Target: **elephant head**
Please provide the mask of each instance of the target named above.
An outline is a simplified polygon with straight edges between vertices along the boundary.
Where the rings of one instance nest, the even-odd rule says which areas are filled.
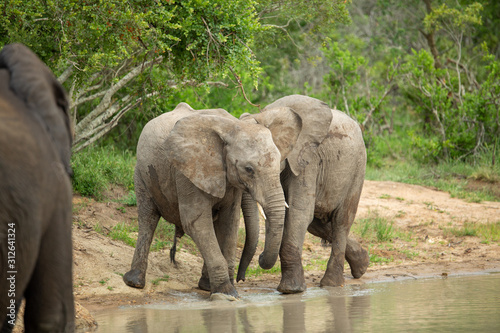
[[[62,164],[68,174],[72,174],[70,162],[72,138],[68,111],[69,105],[65,91],[61,84],[58,82],[50,70],[34,53],[25,46],[21,44],[11,44],[5,46],[0,53],[0,68],[4,68],[8,70],[10,74],[10,88],[26,105],[36,118],[37,117],[50,136],[56,148]]]
[[[253,118],[257,123],[266,127],[271,131],[273,139],[281,154],[282,160],[286,159],[293,173],[296,175],[300,174],[315,156],[316,149],[319,145],[327,136],[332,118],[332,113],[330,108],[326,103],[311,97],[299,95],[293,95],[284,97],[265,107],[261,113],[242,118]]]
[[[194,115],[183,118],[176,123],[165,144],[166,154],[175,167],[196,186],[203,191],[217,198],[224,198],[228,184],[249,192],[253,198],[262,205],[267,216],[265,248],[259,259],[259,264],[267,270],[273,266],[277,259],[281,242],[284,222],[285,208],[284,194],[280,182],[280,153],[274,144],[269,130],[261,126],[225,117],[210,115]]]

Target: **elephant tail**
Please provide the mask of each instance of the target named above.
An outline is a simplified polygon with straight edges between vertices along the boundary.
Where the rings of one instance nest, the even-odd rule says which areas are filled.
[[[170,250],[170,258],[171,264],[172,262],[174,266],[177,267],[177,263],[175,259],[177,243],[177,239],[182,237],[184,234],[183,228],[176,225],[175,228],[175,232],[173,242],[173,244]]]

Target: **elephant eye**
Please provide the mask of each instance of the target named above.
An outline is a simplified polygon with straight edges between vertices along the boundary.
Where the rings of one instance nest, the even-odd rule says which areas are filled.
[[[254,173],[254,169],[250,166],[246,166],[245,169],[245,171],[249,174],[253,175]]]

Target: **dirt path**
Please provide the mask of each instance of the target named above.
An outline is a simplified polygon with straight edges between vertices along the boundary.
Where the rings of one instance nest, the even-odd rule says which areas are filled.
[[[419,186],[390,182],[366,181],[356,219],[368,219],[376,217],[391,222],[395,235],[390,242],[374,244],[361,240],[364,247],[369,248],[372,256],[380,259],[380,263],[372,263],[363,277],[357,280],[351,278],[348,265],[345,272],[346,283],[365,283],[373,281],[447,275],[481,271],[500,271],[500,241],[485,243],[478,237],[454,236],[449,230],[462,228],[468,223],[500,222],[500,202],[471,203],[453,198],[447,193]],[[119,241],[115,241],[93,230],[97,222],[103,230],[108,230],[118,223],[130,223],[137,220],[136,207],[126,207],[116,202],[100,203],[87,199],[74,197],[74,280],[76,300],[92,312],[104,307],[128,304],[139,304],[172,299],[170,291],[200,292],[208,298],[209,294],[196,288],[202,265],[200,254],[193,254],[182,248],[177,253],[178,267],[174,267],[169,261],[168,250],[150,253],[146,287],[142,290],[127,287],[122,280],[122,274],[129,269],[133,254],[133,248]],[[304,247],[304,261],[307,286],[319,286],[330,250],[314,237],[308,234]],[[257,292],[266,288],[275,289],[279,282],[279,274],[265,274],[251,277],[236,286],[240,293]],[[80,315],[86,317],[83,309]],[[258,267],[254,261],[251,266]]]

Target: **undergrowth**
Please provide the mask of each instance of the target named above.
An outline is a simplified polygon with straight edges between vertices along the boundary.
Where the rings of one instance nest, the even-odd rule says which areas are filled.
[[[136,159],[134,154],[129,151],[123,151],[109,147],[91,147],[73,155],[71,161],[74,174],[73,179],[73,187],[74,191],[79,193],[83,196],[92,197],[98,200],[104,200],[104,191],[112,185],[119,185],[130,191],[134,189],[133,176]]]

